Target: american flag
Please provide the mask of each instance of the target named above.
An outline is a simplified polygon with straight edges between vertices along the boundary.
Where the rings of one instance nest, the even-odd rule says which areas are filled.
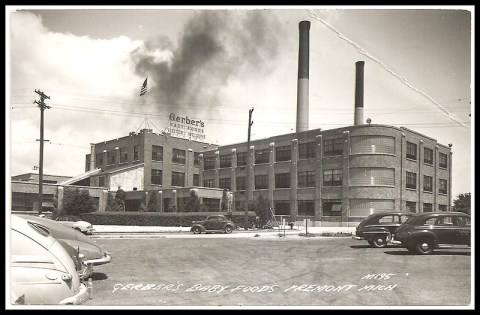
[[[146,94],[147,90],[147,83],[148,77],[147,77],[144,82],[141,88],[140,92],[140,96],[144,96],[142,95]]]

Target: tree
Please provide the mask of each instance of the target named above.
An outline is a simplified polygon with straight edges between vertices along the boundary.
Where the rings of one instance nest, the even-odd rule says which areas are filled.
[[[254,210],[256,214],[256,215],[259,219],[259,225],[262,226],[272,219],[272,215],[270,203],[267,199],[267,198],[262,195],[259,195],[255,201],[254,204]]]
[[[157,195],[155,191],[152,191],[150,194],[150,196],[148,202],[147,211],[150,212],[154,212],[158,211],[158,206],[157,199],[156,195]]]
[[[223,191],[222,195],[221,206],[221,211],[224,212],[228,211],[228,189],[225,188]]]
[[[166,208],[166,212],[177,212],[177,207],[173,199],[171,199],[167,209]]]
[[[143,212],[147,211],[146,205],[147,201],[147,194],[145,193],[143,194],[142,195],[141,202],[138,210],[139,212]]]
[[[199,192],[194,189],[193,188],[190,192],[189,196],[185,203],[183,205],[184,211],[187,212],[199,212],[203,211],[204,207],[201,203],[199,196],[198,198],[198,193]]]
[[[125,200],[124,202],[125,197],[125,193],[119,186],[116,193],[115,192],[115,197],[110,193],[108,194],[106,211],[117,212],[121,212],[125,211]]]
[[[63,209],[66,214],[78,215],[83,213],[87,213],[95,211],[93,199],[89,194],[88,190],[76,188],[68,187],[64,191]]]
[[[464,194],[459,194],[455,200],[454,201],[453,209],[451,210],[461,212],[471,215],[471,193],[466,193]]]

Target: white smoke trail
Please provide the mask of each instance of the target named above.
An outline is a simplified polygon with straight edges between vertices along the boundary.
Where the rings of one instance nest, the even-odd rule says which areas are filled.
[[[334,32],[342,39],[353,46],[362,54],[366,56],[378,64],[388,72],[392,75],[397,78],[408,87],[412,90],[419,93],[429,100],[434,104],[448,117],[452,120],[464,127],[468,128],[468,126],[463,123],[459,120],[456,117],[453,113],[451,113],[429,95],[425,92],[415,87],[404,77],[396,73],[380,60],[368,52],[363,48],[353,41],[349,39],[339,31],[331,25],[326,22],[319,17],[313,10],[309,9],[308,11],[311,17],[325,25]]]

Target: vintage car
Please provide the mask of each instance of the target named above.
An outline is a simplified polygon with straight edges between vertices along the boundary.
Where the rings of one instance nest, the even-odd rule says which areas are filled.
[[[382,248],[386,246],[390,242],[395,231],[398,227],[408,219],[415,215],[414,213],[406,212],[378,212],[370,215],[362,221],[356,228],[355,234],[351,237],[357,240],[365,240],[369,243],[371,247]]]
[[[225,216],[221,215],[210,215],[205,220],[201,221],[193,221],[192,224],[191,231],[195,234],[199,234],[203,232],[207,233],[208,232],[223,232],[229,234],[236,228],[236,224],[232,221],[228,220]]]
[[[403,244],[409,251],[421,254],[431,254],[436,248],[448,248],[460,246],[471,246],[471,220],[469,215],[459,212],[426,212],[418,215],[412,218],[403,224],[397,229],[393,242]]]
[[[84,284],[78,274],[75,262],[81,262],[78,252],[65,243],[57,240],[46,232],[43,228],[16,215],[11,215],[10,233],[10,304],[42,305],[63,304],[82,304],[91,297],[92,291],[91,280]],[[73,253],[77,257],[70,257]]]
[[[93,234],[94,229],[92,224],[88,222],[82,220],[78,217],[73,215],[61,215],[56,217],[55,221],[57,221],[63,225],[68,227],[73,228],[85,234],[85,235],[89,235]]]
[[[83,278],[87,278],[92,275],[94,266],[102,265],[111,262],[111,256],[109,252],[104,251],[102,247],[93,240],[76,229],[69,228],[64,226],[58,222],[49,219],[28,215],[17,215],[31,222],[33,222],[39,225],[52,236],[58,240],[64,241],[71,246],[79,251],[83,258],[82,268],[80,276]]]

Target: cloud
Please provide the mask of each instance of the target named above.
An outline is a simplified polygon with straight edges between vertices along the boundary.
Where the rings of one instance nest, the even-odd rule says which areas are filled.
[[[82,172],[84,168],[85,154],[89,154],[89,142],[98,142],[121,136],[140,123],[127,115],[119,113],[130,107],[130,100],[137,92],[143,79],[134,74],[130,53],[142,43],[125,37],[119,37],[108,40],[93,39],[86,36],[81,37],[70,34],[54,33],[45,28],[40,17],[25,11],[12,13],[11,22],[10,60],[11,64],[11,128],[12,158],[11,168],[13,174],[29,171],[25,166],[32,164],[32,159],[38,161],[37,152],[38,145],[27,144],[26,138],[32,141],[39,138],[39,110],[32,107],[34,100],[40,100],[34,90],[39,89],[51,98],[44,101],[52,108],[45,110],[45,137],[58,145],[45,144],[45,170],[49,166],[54,173],[72,175]]]

